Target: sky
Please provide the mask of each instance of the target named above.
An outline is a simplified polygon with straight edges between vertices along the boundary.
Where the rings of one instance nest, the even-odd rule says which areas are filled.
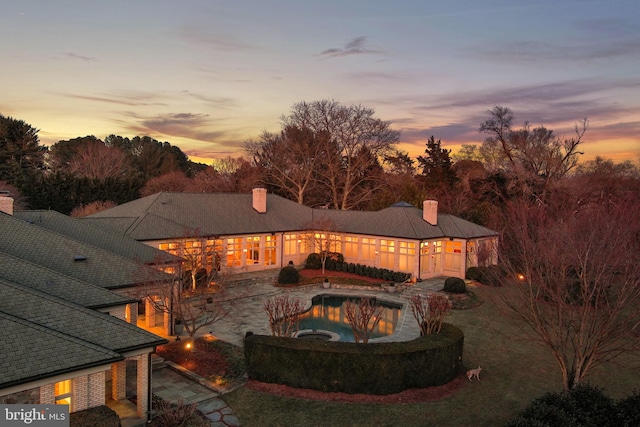
[[[636,0],[583,1],[571,0],[458,0],[442,1],[420,0],[180,0],[2,0],[0,10],[0,114],[22,120],[39,129],[40,143],[49,146],[60,140],[92,135],[102,139],[111,134],[131,137],[145,134],[179,147],[192,160],[210,164],[212,159],[242,155],[245,141],[256,140],[263,131],[279,132],[282,118],[295,103],[331,99],[346,105],[360,105],[374,109],[376,118],[392,122],[392,128],[401,131],[399,147],[414,157],[425,152],[427,138],[432,135],[455,153],[462,144],[480,144],[485,136],[477,131],[495,105],[511,108],[518,128],[527,120],[533,127],[544,126],[567,138],[574,136],[574,125],[586,117],[590,122],[582,148],[584,160],[600,156],[620,161],[640,161],[640,2]]]

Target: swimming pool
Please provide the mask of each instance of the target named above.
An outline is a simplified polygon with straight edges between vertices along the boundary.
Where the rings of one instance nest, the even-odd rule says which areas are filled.
[[[315,296],[312,300],[312,307],[300,317],[299,328],[300,331],[328,331],[339,336],[339,341],[354,342],[354,339],[351,327],[347,321],[345,313],[345,308],[347,300],[357,301],[360,297],[351,297],[336,295],[323,294]],[[374,330],[370,338],[378,338],[392,334],[395,330],[400,318],[402,311],[402,305],[386,301],[375,299],[377,303],[383,307],[382,318]]]

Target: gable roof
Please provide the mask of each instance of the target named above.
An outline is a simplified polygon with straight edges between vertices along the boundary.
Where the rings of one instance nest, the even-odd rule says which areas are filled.
[[[416,240],[423,240],[446,237],[466,239],[498,235],[494,231],[454,216],[446,214],[438,214],[438,225],[431,225],[423,219],[422,210],[403,202],[379,211],[347,211],[327,209],[313,209],[273,194],[267,194],[267,213],[259,213],[252,208],[252,194],[212,193],[169,193],[161,192],[92,215],[82,219],[119,232],[140,241],[182,238],[187,235],[185,228],[202,236],[227,236],[258,233],[274,233],[307,230],[314,220],[325,218],[335,221],[338,231],[355,234],[383,236]]]
[[[93,309],[121,305],[133,302],[131,298],[125,297],[95,285],[66,276],[55,271],[0,252],[0,278],[15,283],[38,290],[76,304]]]
[[[88,222],[84,222],[58,212],[49,210],[34,210],[32,211],[14,211],[14,217],[49,230],[127,258],[131,260],[136,260],[145,264],[179,264],[182,260],[178,257],[139,242],[138,241],[93,225]]]
[[[64,275],[108,289],[115,289],[133,286],[140,281],[140,277],[144,274],[145,280],[155,280],[160,281],[171,280],[171,276],[150,267],[144,267],[141,263],[35,225],[31,224],[7,214],[0,213],[0,252],[10,255],[55,271]]]
[[[88,309],[27,287],[4,280],[0,280],[0,325],[3,329],[3,342],[12,344],[5,346],[0,354],[0,388],[27,383],[36,379],[111,363],[124,359],[126,352],[165,344],[167,340],[107,314]]]

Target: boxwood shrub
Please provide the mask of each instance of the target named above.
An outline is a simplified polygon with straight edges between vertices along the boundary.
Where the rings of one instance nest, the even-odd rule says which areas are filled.
[[[293,266],[284,266],[280,271],[278,277],[278,284],[297,284],[299,281],[299,273],[297,269]]]
[[[466,293],[466,285],[464,280],[457,277],[448,277],[444,283],[444,291],[452,293]]]

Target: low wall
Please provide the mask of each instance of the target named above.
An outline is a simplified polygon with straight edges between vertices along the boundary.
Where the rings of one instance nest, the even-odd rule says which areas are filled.
[[[247,334],[244,344],[248,378],[259,381],[330,392],[377,394],[381,395],[395,393],[411,388],[421,388],[446,384],[457,376],[461,368],[464,336],[460,328],[444,323],[440,334],[420,337],[412,341],[402,342],[358,344],[345,342],[332,342]]]

